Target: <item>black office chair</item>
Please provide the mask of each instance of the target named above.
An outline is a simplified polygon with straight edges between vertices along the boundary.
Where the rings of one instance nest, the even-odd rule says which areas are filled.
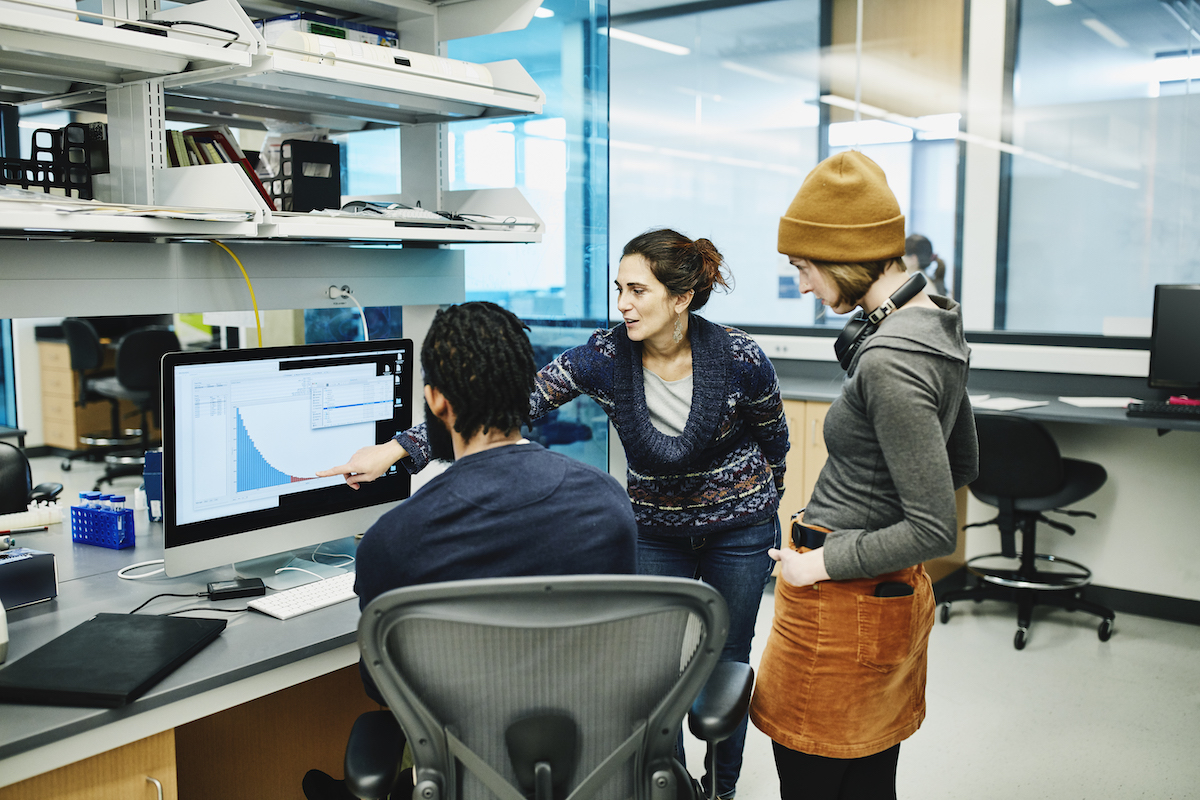
[[[32,484],[32,476],[30,464],[25,454],[21,449],[6,442],[0,442],[0,514],[7,514],[25,512],[31,503],[38,501],[47,501],[55,499],[63,490],[62,483],[42,483],[35,487]]]
[[[717,591],[699,581],[645,576],[571,576],[476,580],[412,587],[383,594],[365,608],[359,627],[359,644],[367,667],[391,711],[366,713],[356,723],[346,755],[346,786],[359,798],[381,798],[396,787],[404,732],[412,749],[416,785],[411,797],[432,800],[632,798],[636,800],[700,800],[701,789],[674,757],[676,736],[686,713],[693,733],[711,743],[729,737],[746,712],[754,677],[750,665],[717,661],[729,628],[726,604]]]
[[[79,436],[79,442],[89,448],[69,454],[61,463],[61,467],[65,472],[71,469],[73,461],[79,459],[96,460],[116,448],[127,447],[136,443],[141,435],[140,431],[123,429],[121,425],[119,398],[102,396],[94,390],[97,380],[113,376],[113,370],[103,368],[105,357],[105,348],[95,328],[89,321],[79,318],[65,318],[62,323],[62,329],[68,348],[71,369],[78,377],[79,391],[74,403],[78,408],[90,403],[107,400],[111,406],[111,428],[105,432],[88,432]]]
[[[96,481],[95,490],[119,477],[141,475],[144,463],[144,452],[156,444],[150,438],[151,418],[159,425],[161,398],[161,359],[166,353],[181,350],[180,342],[172,329],[160,326],[151,326],[131,331],[120,339],[117,350],[115,375],[92,382],[92,390],[101,396],[130,401],[139,409],[141,416],[140,447],[135,450],[112,453],[105,456],[106,472]]]
[[[1048,554],[1037,553],[1035,531],[1039,522],[1073,535],[1075,528],[1044,516],[1045,511],[1096,518],[1091,512],[1060,509],[1094,494],[1106,481],[1107,475],[1103,467],[1091,462],[1062,458],[1055,442],[1045,427],[1035,421],[1009,414],[976,414],[979,447],[979,476],[969,489],[981,501],[1000,509],[997,518],[968,527],[997,524],[1001,534],[1001,552],[976,557],[967,562],[967,569],[977,578],[977,586],[945,592],[941,601],[941,622],[948,623],[952,601],[998,599],[1017,603],[1018,628],[1013,642],[1017,650],[1025,649],[1034,605],[1047,605],[1086,612],[1101,617],[1098,634],[1101,641],[1108,641],[1113,631],[1114,614],[1110,609],[1082,598],[1082,589],[1091,582],[1091,570],[1076,562]],[[1022,537],[1021,552],[1017,553],[1015,535],[1019,528]],[[1014,569],[1012,559],[1020,559]]]

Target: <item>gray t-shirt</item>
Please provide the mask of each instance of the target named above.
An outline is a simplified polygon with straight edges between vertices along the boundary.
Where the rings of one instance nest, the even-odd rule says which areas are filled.
[[[954,301],[934,296],[938,309],[919,307],[903,309],[886,318],[853,359],[841,394],[826,414],[824,432],[828,455],[804,514],[804,523],[831,529],[824,548],[825,567],[833,580],[872,577],[954,552],[957,536],[955,490],[975,479],[978,471],[978,451],[973,414],[966,392],[969,352],[963,335],[960,308]]]
[[[642,368],[645,398],[650,420],[653,426],[662,433],[671,436],[680,436],[685,429],[692,403],[693,389],[693,379],[691,374],[679,380],[667,381],[648,369]]]

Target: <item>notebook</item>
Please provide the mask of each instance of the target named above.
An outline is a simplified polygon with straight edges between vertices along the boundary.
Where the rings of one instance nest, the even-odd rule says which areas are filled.
[[[99,614],[0,670],[0,701],[8,702],[116,708],[136,699],[215,639],[227,625],[225,620],[129,614]]]

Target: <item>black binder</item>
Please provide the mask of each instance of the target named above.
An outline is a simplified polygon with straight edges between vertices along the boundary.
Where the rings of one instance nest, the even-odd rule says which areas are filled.
[[[0,701],[8,702],[116,708],[134,700],[214,640],[225,628],[226,620],[179,617],[104,613],[86,621],[0,670]]]

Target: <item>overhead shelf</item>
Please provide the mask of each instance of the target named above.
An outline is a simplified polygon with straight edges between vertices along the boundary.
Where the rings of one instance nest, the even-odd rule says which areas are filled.
[[[172,75],[164,81],[167,105],[173,110],[228,114],[259,119],[283,114],[309,116],[327,126],[332,117],[356,121],[346,126],[347,130],[359,129],[362,121],[392,125],[417,125],[486,117],[503,117],[541,114],[546,96],[519,63],[513,59],[484,65],[492,74],[492,88],[456,80],[344,60],[307,61],[267,49],[265,54],[254,57],[252,66],[236,69],[223,68]]]
[[[205,70],[217,67],[249,67],[252,57],[243,44],[226,47],[96,24],[49,14],[22,11],[6,7],[0,21],[0,81],[9,99],[18,101],[65,93],[89,87],[111,87],[137,80],[176,74],[189,68]]]

